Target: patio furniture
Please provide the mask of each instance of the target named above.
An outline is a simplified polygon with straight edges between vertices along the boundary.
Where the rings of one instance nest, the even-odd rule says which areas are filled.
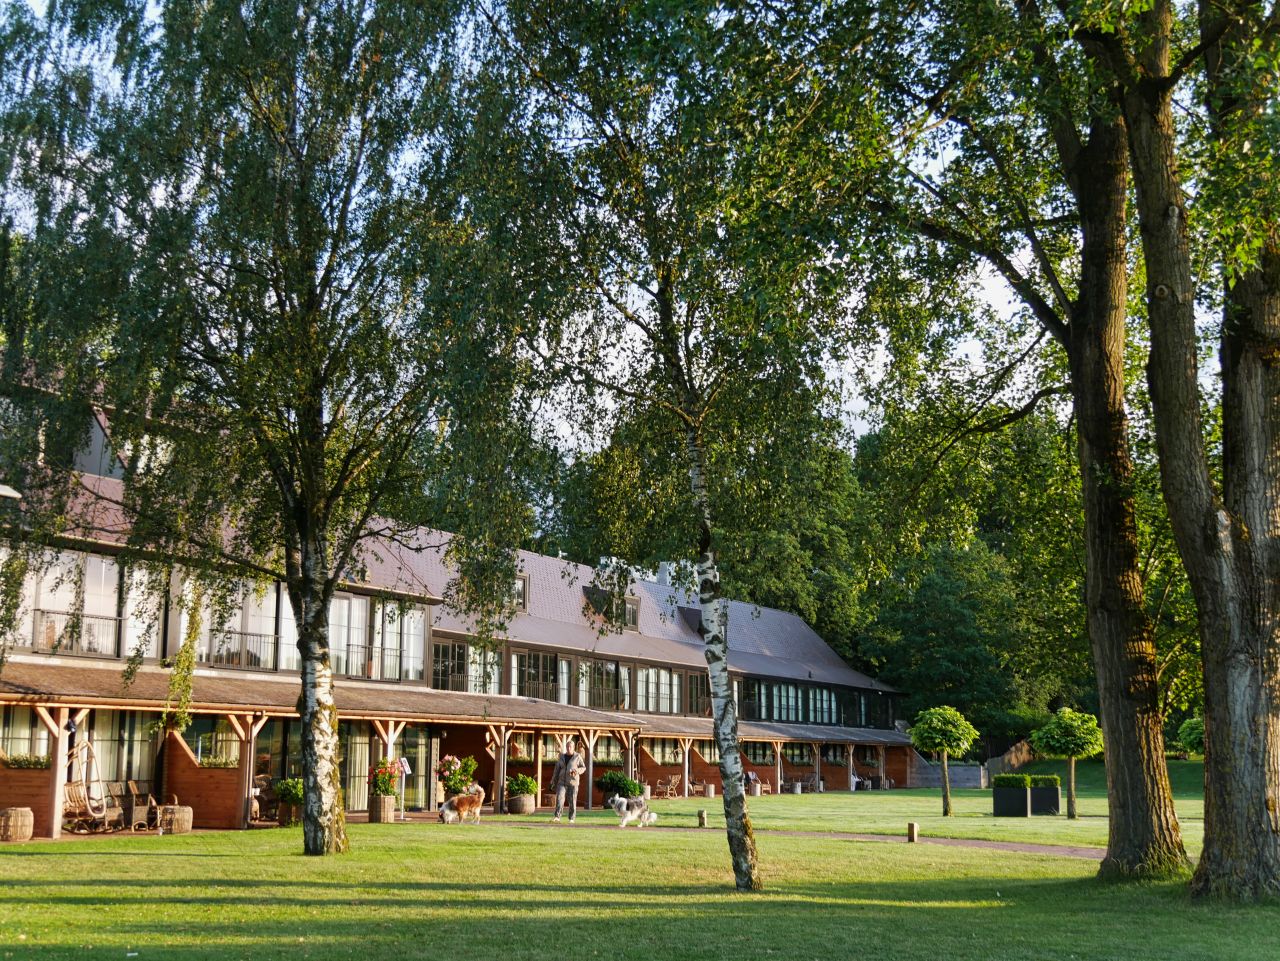
[[[136,804],[126,782],[120,781],[106,782],[106,790],[112,806],[121,810],[122,827],[127,827],[131,831],[147,828],[147,810],[145,804],[141,805]]]
[[[124,819],[123,811],[118,807],[111,805],[108,797],[94,799],[89,796],[84,784],[76,782],[70,782],[64,785],[64,796],[63,815],[64,825],[74,833],[89,833],[112,830],[123,827]]]
[[[34,824],[33,810],[28,807],[13,807],[0,809],[0,842],[18,842],[30,840],[33,834]]]
[[[802,791],[816,793],[821,792],[821,784],[818,775],[814,774],[810,774],[800,779],[800,783],[802,787]]]
[[[125,783],[132,800],[133,810],[132,817],[139,818],[138,823],[142,824],[144,828],[157,826],[159,816],[160,804],[151,792],[150,782],[130,780]],[[178,802],[177,795],[170,795],[168,800],[175,806]],[[139,808],[143,814],[139,815]]]
[[[681,781],[681,774],[673,774],[664,779],[659,779],[656,784],[654,791],[654,796],[659,796],[667,798],[675,798]]]
[[[160,806],[157,825],[159,834],[173,834],[190,833],[193,823],[193,811],[192,807],[173,804]]]
[[[261,819],[276,820],[278,811],[278,798],[272,778],[268,775],[257,775],[254,779],[256,811],[255,817]]]

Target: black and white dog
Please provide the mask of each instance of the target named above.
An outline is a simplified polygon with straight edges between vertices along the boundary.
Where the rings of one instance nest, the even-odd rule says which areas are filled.
[[[620,828],[624,828],[634,820],[639,827],[654,824],[658,817],[656,813],[650,810],[645,797],[627,798],[619,795],[612,798],[610,804],[620,819]]]

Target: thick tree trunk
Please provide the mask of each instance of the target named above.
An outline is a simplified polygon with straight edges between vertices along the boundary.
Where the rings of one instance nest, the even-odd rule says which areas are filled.
[[[1172,13],[1167,0],[1161,0],[1141,18],[1144,47],[1137,53],[1138,77],[1126,86],[1124,100],[1148,283],[1147,302],[1152,343],[1148,371],[1165,503],[1198,608],[1205,679],[1206,741],[1205,847],[1193,881],[1193,893],[1247,900],[1280,892],[1280,830],[1276,802],[1280,794],[1280,737],[1276,695],[1280,618],[1277,578],[1280,573],[1280,504],[1277,467],[1278,383],[1275,366],[1280,350],[1280,326],[1276,291],[1280,257],[1267,255],[1263,267],[1242,278],[1228,291],[1221,349],[1223,384],[1223,499],[1218,500],[1211,479],[1200,412],[1194,276],[1184,197],[1177,163],[1172,84],[1163,81],[1169,76]]]
[[[704,653],[708,666],[713,712],[713,732],[719,749],[726,830],[736,885],[739,890],[759,890],[762,886],[753,833],[747,808],[744,775],[738,743],[736,707],[728,664],[727,609],[720,592],[720,579],[713,543],[711,514],[705,466],[705,451],[697,431],[690,430],[687,437],[690,484],[699,524],[698,559],[696,569],[701,615],[699,630],[704,642]]]
[[[303,575],[299,584],[290,586],[290,598],[298,625],[298,646],[302,661],[301,673],[302,693],[299,702],[302,733],[302,776],[305,794],[303,810],[304,852],[309,855],[344,853],[348,848],[338,752],[338,715],[334,697],[328,638],[329,591],[325,587],[325,578],[318,570],[318,563],[304,550],[301,565]]]
[[[1071,319],[1068,344],[1085,516],[1088,627],[1098,685],[1100,718],[1107,740],[1107,778],[1110,815],[1108,849],[1100,873],[1109,877],[1149,877],[1185,871],[1188,865],[1173,804],[1165,761],[1153,632],[1145,609],[1124,391],[1124,357],[1127,280],[1125,222],[1127,180],[1123,123],[1118,118],[1098,126],[1081,152],[1073,175],[1081,214],[1082,254],[1080,288]]]
[[[943,815],[948,817],[953,815],[953,811],[949,779],[948,752],[944,749],[941,753],[941,768],[943,811]]]

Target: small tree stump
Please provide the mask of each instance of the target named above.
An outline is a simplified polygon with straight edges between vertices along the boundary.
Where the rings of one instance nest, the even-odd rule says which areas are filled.
[[[707,828],[707,811],[704,809],[699,809],[697,813],[698,823],[698,828]]]
[[[919,827],[917,822],[908,822],[907,827],[907,843],[914,843],[918,841],[919,831]]]

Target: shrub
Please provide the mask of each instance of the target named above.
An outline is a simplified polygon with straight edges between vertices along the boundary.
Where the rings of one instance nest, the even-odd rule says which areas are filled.
[[[610,770],[595,780],[595,786],[601,790],[606,796],[613,795],[620,795],[626,797],[637,797],[643,795],[643,787],[637,782],[629,778],[619,770]]]
[[[238,759],[225,755],[203,755],[199,761],[200,768],[219,769],[229,769],[236,768],[240,765]]]
[[[1059,775],[1030,775],[1030,786],[1034,788],[1037,787],[1060,787],[1061,781]]]
[[[51,762],[49,756],[19,753],[8,755],[0,755],[0,766],[12,769],[49,769]]]
[[[1178,742],[1186,752],[1193,754],[1204,754],[1204,737],[1205,731],[1203,719],[1192,717],[1184,721],[1178,729],[1177,736]]]
[[[994,775],[991,780],[992,787],[1017,788],[1029,788],[1032,784],[1032,779],[1030,775],[1009,773]]]
[[[506,777],[506,796],[511,797],[517,797],[537,794],[537,783],[534,778],[525,774],[519,773]]]
[[[436,773],[447,791],[454,794],[464,793],[470,788],[477,765],[476,759],[472,756],[461,758],[450,755],[445,755],[436,766]]]
[[[301,778],[285,778],[275,783],[275,791],[279,803],[287,805],[302,805],[304,801],[304,786]]]

